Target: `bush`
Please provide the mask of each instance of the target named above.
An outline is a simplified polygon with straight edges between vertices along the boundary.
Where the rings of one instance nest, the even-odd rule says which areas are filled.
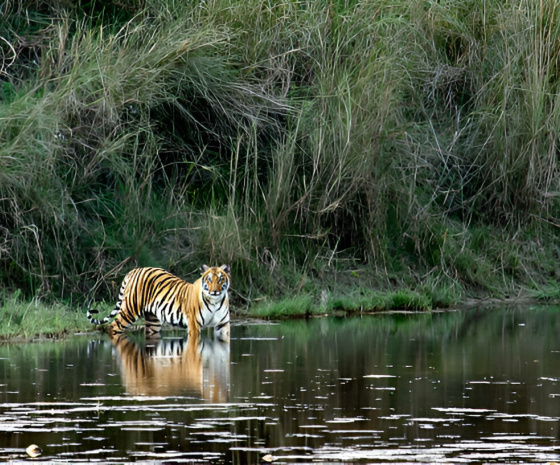
[[[1,7],[0,50],[5,58],[0,73],[0,279],[3,287],[23,289],[27,295],[92,300],[114,294],[125,271],[137,265],[159,265],[192,279],[203,262],[232,264],[235,289],[248,301],[260,294],[306,293],[304,281],[320,280],[327,267],[335,277],[357,266],[367,270],[367,279],[353,285],[413,284],[420,287],[442,282],[445,288],[496,291],[496,286],[510,290],[543,274],[542,249],[554,250],[557,240],[559,175],[556,161],[560,114],[558,103],[558,10],[554,2],[468,0],[462,3],[392,0],[384,2],[343,0],[273,3],[256,0],[234,3],[224,0],[197,3],[151,0],[136,2],[84,2],[62,9],[58,2],[5,2]],[[490,248],[474,238],[482,230]],[[495,248],[508,239],[507,252]]]

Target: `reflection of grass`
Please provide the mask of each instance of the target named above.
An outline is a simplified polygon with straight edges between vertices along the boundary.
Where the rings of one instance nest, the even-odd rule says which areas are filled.
[[[83,331],[92,330],[91,326],[83,313],[62,304],[44,305],[35,300],[28,302],[19,301],[17,294],[3,300],[0,310],[0,339],[31,339],[38,335],[57,338],[67,334]]]
[[[521,307],[512,306],[493,308],[475,308],[459,311],[407,313],[383,313],[372,315],[304,320],[287,320],[278,325],[269,325],[258,330],[270,337],[291,337],[298,338],[304,346],[308,345],[311,339],[319,337],[322,332],[327,331],[340,340],[365,338],[375,340],[384,340],[387,335],[401,335],[404,340],[415,339],[429,341],[453,340],[457,339],[480,340],[490,341],[508,334],[521,332],[527,334],[553,334],[559,331],[560,321],[557,317],[560,313],[560,306],[546,306],[540,305],[527,310]]]

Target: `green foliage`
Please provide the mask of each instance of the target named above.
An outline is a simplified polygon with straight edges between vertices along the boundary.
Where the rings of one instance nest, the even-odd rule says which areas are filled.
[[[538,287],[538,289],[532,290],[531,295],[537,299],[543,301],[549,301],[553,300],[556,301],[560,300],[560,287],[557,282],[550,282]]]
[[[158,265],[191,279],[202,262],[232,264],[235,295],[248,303],[263,294],[302,296],[292,312],[305,314],[332,308],[428,308],[451,305],[471,291],[503,296],[548,282],[556,266],[559,217],[557,148],[560,126],[558,46],[560,42],[559,9],[553,0],[437,2],[418,0],[265,2],[261,0],[190,2],[150,0],[123,2],[6,2],[0,6],[0,51],[4,58],[0,69],[0,282],[4,288],[22,289],[27,296],[90,300],[114,296],[124,272],[136,265]],[[353,295],[355,302],[304,303],[327,287],[330,295]],[[378,289],[381,293],[356,296],[355,289]],[[394,292],[395,286],[414,290]]]
[[[341,310],[365,312],[395,310],[426,311],[432,309],[432,303],[428,294],[403,289],[393,292],[386,292],[363,290],[358,294],[340,295],[329,298],[328,307],[333,310]]]
[[[329,295],[324,292],[318,297],[307,294],[300,295],[271,302],[258,303],[250,311],[251,316],[270,319],[286,317],[307,317],[315,314],[336,313],[339,309],[348,312],[367,312],[396,310],[419,311],[429,311],[433,307],[429,296],[418,292],[406,290],[399,290],[395,292],[374,292],[367,290],[363,290],[359,293],[354,293],[346,295]]]
[[[272,303],[267,303],[257,304],[251,311],[251,315],[257,317],[269,319],[272,319],[284,317],[305,317],[321,312],[319,307],[311,295],[301,295],[297,297],[281,299]]]
[[[36,299],[25,302],[21,300],[19,292],[9,296],[3,295],[0,307],[0,340],[19,338],[24,339],[30,339],[40,335],[46,337],[57,338],[69,333],[91,330],[91,328],[84,314],[76,312],[72,307],[60,304],[48,305],[39,303]]]

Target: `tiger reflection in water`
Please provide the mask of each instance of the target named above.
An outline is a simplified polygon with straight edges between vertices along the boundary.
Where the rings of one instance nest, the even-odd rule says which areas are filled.
[[[135,342],[128,338],[126,334],[121,333],[111,337],[111,342],[120,357],[120,368],[126,392],[132,395],[161,396],[171,396],[183,393],[196,392],[205,402],[222,403],[229,401],[230,367],[230,347],[228,342],[202,337],[147,339],[145,343]]]

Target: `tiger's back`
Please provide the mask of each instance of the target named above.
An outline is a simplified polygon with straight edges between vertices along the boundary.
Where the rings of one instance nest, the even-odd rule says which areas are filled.
[[[229,305],[228,292],[230,280],[229,267],[225,265],[221,267],[208,267],[204,264],[202,277],[191,284],[160,268],[138,268],[131,271],[126,275],[121,286],[116,307],[108,316],[101,320],[95,319],[96,310],[88,310],[88,318],[94,325],[103,325],[110,322],[108,330],[112,335],[122,333],[126,327],[142,316],[145,320],[146,336],[153,336],[160,331],[162,323],[168,323],[175,326],[187,327],[189,334],[199,334],[200,330],[209,327],[214,327],[216,335],[221,339],[229,339]]]

